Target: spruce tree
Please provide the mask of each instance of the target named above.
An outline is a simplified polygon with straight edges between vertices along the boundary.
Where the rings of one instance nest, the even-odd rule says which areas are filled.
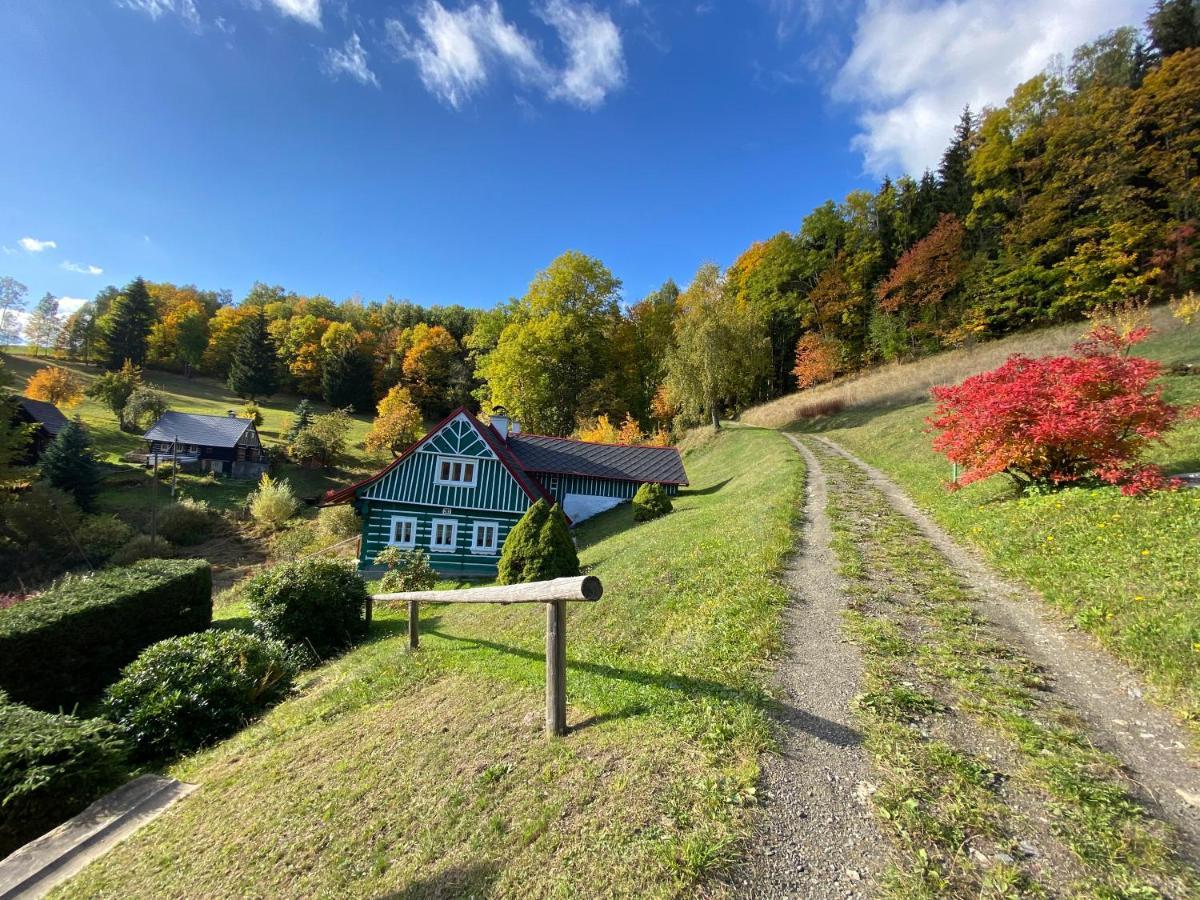
[[[509,533],[505,541],[498,569],[500,583],[509,584],[544,580],[579,575],[579,561],[565,516],[558,503],[552,507],[543,499],[534,503]]]
[[[1153,47],[1162,58],[1200,45],[1200,0],[1157,0],[1154,8],[1147,18],[1146,24]]]
[[[92,451],[88,434],[79,419],[75,418],[67,423],[47,448],[40,461],[42,478],[55,487],[72,494],[82,509],[90,510],[99,491],[101,475],[97,461]]]
[[[143,364],[147,356],[148,338],[155,319],[154,305],[144,280],[139,277],[129,283],[121,294],[114,298],[104,318],[104,335],[108,351],[107,364],[109,369],[119,369],[127,359],[137,366]]]
[[[275,349],[268,330],[265,312],[260,309],[257,315],[252,317],[243,325],[232,355],[227,382],[230,390],[242,397],[253,399],[259,396],[270,396],[277,389]]]
[[[533,561],[537,553],[539,537],[543,527],[549,516],[550,508],[546,501],[540,499],[530,507],[506,537],[498,567],[498,579],[503,584],[519,583],[535,579],[527,577],[527,572],[533,568]]]
[[[326,401],[335,408],[351,407],[362,414],[372,412],[374,407],[373,383],[373,368],[371,359],[357,346],[335,353],[326,361],[322,378],[322,386]]]
[[[965,107],[955,128],[954,136],[941,161],[938,174],[938,212],[951,213],[963,221],[971,210],[973,199],[973,188],[968,166],[971,155],[971,143],[975,128],[974,120],[969,107]]]
[[[293,417],[284,438],[285,444],[289,444],[305,429],[311,424],[314,412],[312,402],[307,398],[303,398],[293,412]]]

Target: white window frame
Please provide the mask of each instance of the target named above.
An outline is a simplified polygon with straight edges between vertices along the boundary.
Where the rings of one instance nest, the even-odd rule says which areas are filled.
[[[471,550],[473,554],[494,556],[499,554],[499,547],[500,543],[499,536],[500,522],[491,520],[476,520],[471,523]],[[494,531],[494,544],[490,546],[483,546],[478,543],[479,531],[481,527],[491,527]]]
[[[446,552],[458,552],[457,532],[459,523],[457,519],[443,518],[434,518],[431,523],[429,538],[429,547],[431,551]],[[447,544],[436,544],[438,525],[449,525],[451,529],[451,541]]]
[[[441,486],[464,487],[474,487],[477,483],[479,468],[479,462],[478,458],[440,455],[436,458],[434,473],[434,484]],[[467,465],[471,465],[471,476],[469,480],[464,479],[456,480],[442,477],[443,466],[448,465],[453,469],[454,464],[462,465],[464,472]]]
[[[388,546],[397,547],[403,549],[412,549],[416,547],[417,532],[418,526],[418,519],[413,516],[404,516],[398,515],[391,517]],[[396,528],[398,522],[404,522],[409,524],[411,528],[411,539],[407,542],[395,540]]]

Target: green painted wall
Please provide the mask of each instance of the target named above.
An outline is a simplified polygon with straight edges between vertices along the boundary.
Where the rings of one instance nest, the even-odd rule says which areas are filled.
[[[359,504],[364,513],[360,567],[370,569],[375,556],[389,544],[393,516],[401,515],[417,518],[416,548],[424,550],[439,573],[447,576],[492,577],[496,574],[500,550],[508,533],[524,513],[481,512],[473,509],[450,507],[448,513],[443,509],[414,504],[388,501],[370,500]],[[475,554],[471,550],[473,523],[477,521],[497,522],[499,526],[498,546],[496,555]],[[434,519],[453,519],[458,522],[457,539],[458,553],[431,550],[430,545]]]
[[[594,496],[619,498],[625,500],[631,500],[640,486],[639,482],[622,481],[571,475],[554,475],[550,473],[533,473],[560,503],[566,494],[578,494]],[[678,491],[678,485],[663,485],[669,496],[675,496]]]

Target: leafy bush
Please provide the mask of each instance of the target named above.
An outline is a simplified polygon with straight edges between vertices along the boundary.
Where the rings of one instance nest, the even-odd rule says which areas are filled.
[[[262,427],[263,417],[260,406],[252,400],[243,405],[238,414],[240,418],[248,419],[252,421],[256,428]]]
[[[299,503],[287,481],[282,479],[273,479],[265,472],[260,479],[259,487],[249,496],[249,508],[251,516],[258,525],[268,530],[278,530],[298,509]]]
[[[158,514],[157,530],[162,537],[175,544],[185,546],[203,542],[212,532],[216,519],[216,515],[205,501],[188,498],[182,499],[163,508]]]
[[[125,429],[137,432],[143,431],[151,426],[170,409],[170,401],[166,394],[148,385],[140,385],[134,389],[128,398],[122,413]]]
[[[349,433],[352,422],[348,410],[336,409],[329,413],[312,417],[311,421],[307,426],[297,433],[289,445],[289,453],[294,460],[308,466],[329,466],[336,462],[345,450],[346,438]]]
[[[144,534],[137,534],[115,552],[109,561],[112,565],[121,567],[128,566],[141,560],[154,559],[169,559],[175,556],[175,547],[162,537],[154,537]]]
[[[114,515],[92,515],[84,518],[75,536],[83,553],[94,566],[109,559],[134,536],[134,530]]]
[[[121,679],[107,689],[104,704],[105,713],[134,745],[138,756],[149,759],[176,756],[221,739],[239,730],[259,713],[288,694],[298,668],[294,655],[284,644],[236,631],[208,631],[161,641],[149,647],[123,671]]]
[[[558,503],[551,507],[543,500],[538,500],[512,529],[506,538],[499,563],[499,580],[505,584],[535,581],[579,575],[579,561],[565,517]]]
[[[80,811],[101,795],[119,785],[126,775],[126,746],[110,722],[44,713],[13,703],[0,690],[0,858]]]
[[[347,562],[333,559],[311,558],[278,566],[250,579],[243,593],[256,629],[264,637],[282,641],[292,646],[307,647],[322,658],[346,648],[365,633],[365,612],[367,592],[363,581]]]
[[[1147,336],[1149,329],[1139,329],[1125,336],[1108,327],[1099,327],[1077,346],[1075,355],[1035,358],[1014,355],[996,370],[968,378],[961,385],[936,387],[931,390],[938,406],[927,422],[940,432],[932,446],[967,469],[957,485],[966,485],[1001,472],[1010,476],[1022,490],[1030,486],[1056,487],[1090,478],[1122,486],[1122,492],[1131,495],[1168,485],[1157,466],[1136,464],[1137,457],[1148,444],[1160,439],[1180,412],[1161,398],[1161,387],[1151,386],[1161,369],[1157,362],[1124,354],[1128,347]]]
[[[648,483],[640,486],[632,501],[635,521],[639,522],[651,520],[665,515],[672,510],[672,502],[662,485],[654,483]]]
[[[126,568],[105,570],[86,577],[70,576],[39,596],[0,612],[0,685],[15,701],[46,709],[67,708],[96,696],[147,646],[165,638],[204,629],[211,623],[211,570],[207,562],[195,560],[147,560]]]
[[[326,541],[330,544],[362,534],[362,521],[350,504],[336,506],[324,507],[319,511],[317,523],[318,536],[322,541]]]
[[[384,565],[387,570],[379,584],[381,593],[395,593],[413,591],[429,590],[436,584],[437,574],[431,566],[427,555],[422,549],[405,550],[395,547],[388,547],[375,556],[375,565]]]

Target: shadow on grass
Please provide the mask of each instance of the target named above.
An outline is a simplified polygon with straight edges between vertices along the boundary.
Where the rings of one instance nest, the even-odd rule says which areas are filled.
[[[720,701],[734,701],[746,703],[773,713],[775,718],[788,726],[804,732],[820,740],[843,747],[861,743],[861,735],[855,730],[800,709],[773,700],[755,691],[740,690],[723,684],[674,673],[651,673],[621,668],[605,664],[571,660],[568,656],[567,671],[583,672],[600,677],[681,694],[689,698],[703,697]],[[533,661],[544,660],[543,654],[480,638],[458,636],[423,628],[423,633],[437,636],[445,640],[487,649]],[[634,703],[626,707],[601,713],[575,726],[571,730],[593,726],[609,721],[632,718],[652,712],[651,708],[643,703]]]
[[[500,871],[500,867],[496,862],[486,861],[455,865],[425,878],[417,879],[401,890],[381,895],[381,900],[435,900],[439,898],[471,898],[489,896]]]
[[[703,488],[696,489],[688,488],[681,489],[678,493],[678,497],[686,497],[707,496],[718,492],[732,481],[732,477]]]

